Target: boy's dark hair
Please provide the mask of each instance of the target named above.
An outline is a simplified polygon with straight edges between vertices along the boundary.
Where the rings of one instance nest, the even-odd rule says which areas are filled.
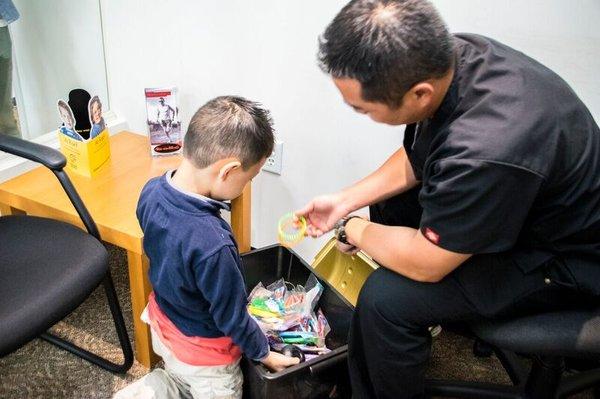
[[[221,96],[211,100],[204,105],[195,113],[190,122],[184,141],[184,156],[192,162],[197,168],[204,168],[219,160],[229,157],[234,157],[239,159],[245,171],[272,153],[274,142],[274,135],[270,113],[258,104],[241,97],[233,96]]]
[[[412,86],[421,81],[443,76],[453,64],[453,40],[444,22],[432,4],[426,0],[352,0],[337,15],[320,38],[318,59],[321,69],[335,78],[352,78],[361,82],[362,98],[366,101],[383,103],[393,108],[400,106],[404,95]]]

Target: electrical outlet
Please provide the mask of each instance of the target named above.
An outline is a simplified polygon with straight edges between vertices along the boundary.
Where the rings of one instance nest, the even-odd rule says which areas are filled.
[[[263,167],[262,166],[262,170],[276,174],[281,175],[282,167],[283,142],[276,142],[273,151],[266,161]]]

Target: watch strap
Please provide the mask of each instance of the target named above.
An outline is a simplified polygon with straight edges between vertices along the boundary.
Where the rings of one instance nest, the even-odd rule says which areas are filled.
[[[337,240],[347,245],[351,245],[347,240],[347,236],[345,231],[345,227],[349,220],[353,218],[360,218],[360,216],[354,215],[350,215],[352,216],[347,216],[341,219],[336,224],[336,230],[335,235]]]

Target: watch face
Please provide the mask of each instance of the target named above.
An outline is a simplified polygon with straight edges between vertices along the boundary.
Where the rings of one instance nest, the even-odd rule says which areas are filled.
[[[334,226],[334,234],[337,240],[338,239],[340,238],[340,234],[343,230],[343,219],[340,219]]]
[[[342,226],[343,219],[338,221],[337,221],[334,226],[334,234],[337,236],[339,232],[339,231]]]

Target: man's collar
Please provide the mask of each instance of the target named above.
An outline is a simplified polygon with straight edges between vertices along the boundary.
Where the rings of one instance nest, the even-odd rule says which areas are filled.
[[[454,111],[458,103],[458,92],[460,76],[462,68],[463,60],[459,54],[459,50],[455,45],[453,66],[454,70],[454,73],[450,84],[442,102],[431,119],[435,122],[440,122],[446,120]]]

